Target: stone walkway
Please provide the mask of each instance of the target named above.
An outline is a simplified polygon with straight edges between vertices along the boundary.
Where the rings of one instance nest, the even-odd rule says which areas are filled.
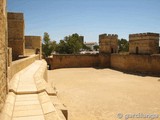
[[[3,120],[66,120],[65,116],[62,114],[63,110],[55,107],[54,100],[50,99],[53,97],[57,99],[56,93],[47,83],[44,79],[43,76],[44,76],[47,65],[45,61],[43,60],[37,60],[29,66],[16,74],[12,79],[9,86],[9,93],[2,113],[3,113],[0,117],[0,119],[3,118]]]

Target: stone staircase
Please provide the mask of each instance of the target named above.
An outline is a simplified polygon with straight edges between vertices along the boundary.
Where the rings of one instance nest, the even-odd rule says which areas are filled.
[[[52,88],[50,84],[49,85],[45,79],[46,67],[48,66],[44,60],[36,60],[36,61],[27,67],[16,74],[14,76],[11,81],[9,85],[9,92],[4,108],[0,114],[0,120],[67,120],[68,116],[68,113],[66,107],[62,104],[61,104],[56,95],[56,91]]]

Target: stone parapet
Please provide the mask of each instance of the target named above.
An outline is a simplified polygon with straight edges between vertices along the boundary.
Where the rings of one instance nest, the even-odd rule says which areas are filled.
[[[130,34],[129,36],[129,40],[150,40],[159,39],[159,34],[157,33],[141,33],[137,34]]]
[[[13,20],[24,20],[24,16],[23,13],[18,13],[12,12],[8,12],[8,16],[7,14],[8,19]]]
[[[107,38],[113,38],[118,39],[118,35],[116,34],[100,34],[99,36],[99,40]]]

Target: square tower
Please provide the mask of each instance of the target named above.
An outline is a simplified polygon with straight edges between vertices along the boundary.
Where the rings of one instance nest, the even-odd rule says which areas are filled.
[[[24,17],[23,13],[14,13],[10,12],[7,14],[8,24],[8,46],[12,48],[12,54],[13,60],[19,59],[18,58],[19,55],[24,55],[25,49],[24,51],[25,46],[24,35]]]
[[[117,53],[118,51],[118,35],[116,34],[107,34],[109,35],[105,34],[101,34],[100,36],[99,34],[99,53]]]
[[[40,54],[41,56],[42,52],[42,40],[41,36],[25,36],[25,55],[29,56],[28,55],[36,54]]]
[[[130,34],[129,37],[129,53],[134,54],[158,54],[159,52],[159,34],[155,33],[140,33],[138,34]]]

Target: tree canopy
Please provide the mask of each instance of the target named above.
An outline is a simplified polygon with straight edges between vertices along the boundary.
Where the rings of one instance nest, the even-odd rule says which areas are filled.
[[[83,46],[83,43],[80,36],[76,33],[65,37],[64,40],[60,40],[60,42],[61,43],[57,44],[56,52],[57,52],[61,54],[75,54],[79,53]]]
[[[120,39],[118,40],[119,52],[128,52],[129,50],[129,42],[125,39]]]
[[[50,56],[52,52],[56,49],[56,42],[55,41],[51,41],[48,33],[46,31],[44,34],[42,46],[43,53],[45,57],[46,57]]]

